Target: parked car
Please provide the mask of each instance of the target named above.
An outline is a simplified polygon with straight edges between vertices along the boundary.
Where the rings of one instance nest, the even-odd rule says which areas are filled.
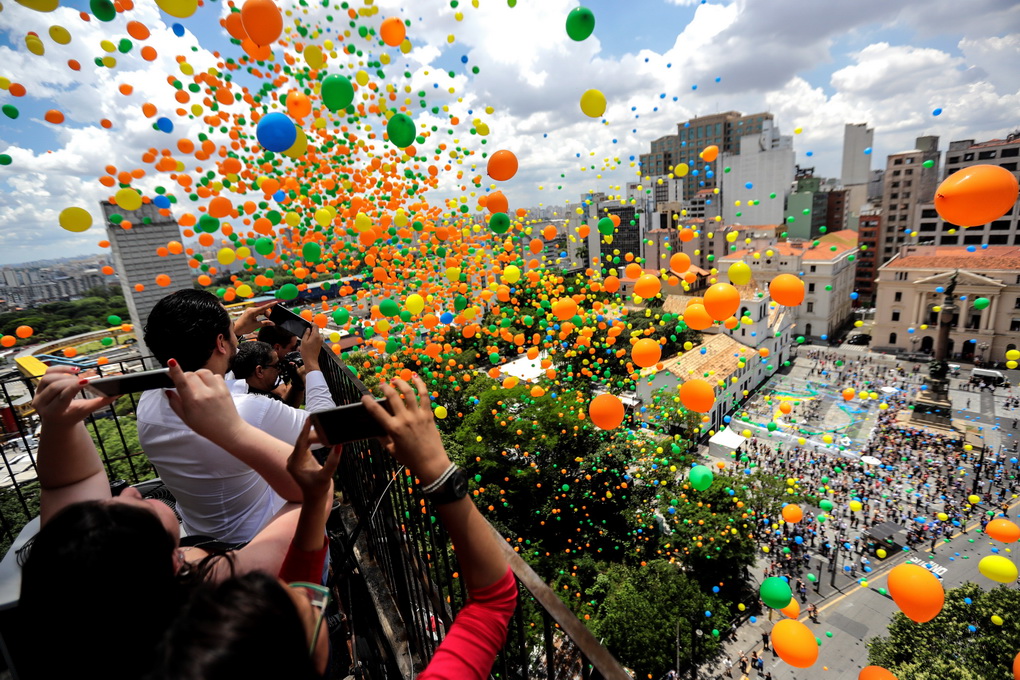
[[[852,345],[870,345],[871,340],[871,336],[866,334],[857,334],[852,336],[847,340],[847,344]]]

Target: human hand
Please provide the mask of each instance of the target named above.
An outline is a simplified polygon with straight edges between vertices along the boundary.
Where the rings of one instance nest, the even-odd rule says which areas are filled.
[[[272,308],[279,303],[279,300],[274,300],[266,303],[251,306],[244,310],[235,321],[234,326],[234,331],[236,335],[245,335],[254,331],[264,326],[276,325],[268,319],[268,315]],[[267,318],[259,319],[259,315],[264,315]]]
[[[286,464],[287,470],[295,482],[301,489],[305,502],[321,499],[330,492],[332,479],[338,465],[342,450],[342,446],[335,446],[331,448],[324,465],[320,465],[310,453],[309,445],[311,422],[309,418],[305,423]]]
[[[392,416],[370,396],[363,396],[362,400],[368,411],[386,430],[389,440],[385,447],[401,464],[405,465],[426,485],[439,478],[449,466],[450,462],[445,450],[430,407],[427,388],[421,378],[415,375],[413,381],[417,390],[417,395],[409,384],[399,378],[393,382],[395,389],[386,383],[380,387],[392,410]]]
[[[306,371],[320,370],[319,363],[319,355],[324,342],[324,338],[318,327],[314,326],[306,330],[302,338],[300,346],[300,352]]]
[[[219,445],[223,442],[235,441],[246,425],[237,412],[231,393],[223,378],[206,369],[201,369],[196,372],[184,372],[174,358],[168,362],[169,374],[176,387],[176,392],[168,390],[165,393],[172,409],[190,428],[200,435]]]
[[[74,399],[88,381],[79,377],[78,369],[68,366],[50,366],[40,380],[32,404],[44,424],[49,427],[71,427],[82,421],[91,413],[114,402],[117,396]]]

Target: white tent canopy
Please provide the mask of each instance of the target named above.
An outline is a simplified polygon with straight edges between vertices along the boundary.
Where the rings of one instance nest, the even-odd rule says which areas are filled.
[[[737,449],[742,443],[746,441],[746,438],[735,432],[728,427],[725,427],[709,439],[709,455],[718,458],[724,458]]]

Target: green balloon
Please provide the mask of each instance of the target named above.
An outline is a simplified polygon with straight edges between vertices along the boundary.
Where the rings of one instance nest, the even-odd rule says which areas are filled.
[[[818,581],[816,575],[812,573],[808,573],[807,575],[807,579],[812,582]]]
[[[14,105],[8,104],[4,104],[0,109],[6,117],[13,119],[17,119],[20,114],[19,110]]]
[[[827,512],[831,511],[835,505],[831,501],[826,499],[821,501],[819,505],[821,509]]]
[[[406,148],[415,142],[416,131],[414,121],[407,114],[398,113],[393,116],[387,124],[387,132],[390,142],[399,148]]]
[[[12,164],[12,157],[7,154],[0,154],[0,165],[5,166]]]
[[[615,228],[613,221],[610,217],[605,217],[600,219],[597,225],[597,229],[601,235],[612,235]]]
[[[257,253],[261,255],[267,255],[273,252],[274,246],[272,239],[265,237],[257,239],[254,246]]]
[[[789,605],[792,598],[792,591],[789,584],[781,578],[777,577],[771,577],[764,580],[761,585],[759,591],[760,599],[769,607],[773,609],[781,609]]]
[[[203,214],[199,219],[197,227],[197,231],[208,233],[214,233],[220,229],[220,220],[207,214]]]
[[[107,321],[111,326],[118,325],[122,324],[122,318],[117,315],[111,315],[107,317]]]
[[[339,326],[343,326],[347,324],[349,320],[350,316],[349,311],[345,308],[340,307],[332,313],[332,317],[335,323]]]
[[[305,243],[302,248],[302,256],[304,260],[311,262],[319,262],[321,258],[321,246],[316,242],[309,241]]]
[[[297,298],[299,294],[297,287],[293,283],[288,283],[281,287],[276,293],[277,299],[290,301]]]
[[[973,305],[974,309],[978,310],[982,310],[986,308],[990,305],[990,300],[984,297],[980,297],[975,299]]]
[[[566,21],[566,32],[571,39],[577,41],[583,41],[591,35],[595,27],[595,17],[592,11],[585,7],[577,7],[569,12]]]
[[[341,75],[333,74],[324,79],[321,86],[321,95],[323,103],[333,112],[346,108],[353,102],[354,96],[354,90],[350,80]]]
[[[399,305],[391,299],[384,299],[379,305],[379,310],[381,314],[387,317],[393,317],[398,315],[400,311]]]
[[[110,22],[116,17],[117,13],[112,0],[90,0],[89,6],[92,13],[98,20],[105,22]]]
[[[493,232],[501,234],[507,232],[510,227],[510,217],[505,213],[495,213],[491,215],[489,222],[489,227]]]
[[[710,469],[703,465],[696,465],[691,470],[689,474],[689,480],[694,489],[701,491],[708,489],[711,485],[714,479],[714,475]]]
[[[105,337],[101,339],[101,343],[104,347],[108,347],[114,344],[114,338],[110,337]]]

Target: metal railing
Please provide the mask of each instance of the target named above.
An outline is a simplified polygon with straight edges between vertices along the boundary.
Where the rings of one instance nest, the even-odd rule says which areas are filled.
[[[457,577],[457,565],[447,534],[425,503],[414,477],[381,449],[375,439],[346,445],[337,476],[337,487],[352,511],[348,526],[363,520],[367,557],[381,573],[403,625],[408,657],[402,661],[417,673],[425,667],[468,597],[462,579]],[[519,586],[518,607],[508,629],[507,641],[497,657],[491,676],[502,679],[586,680],[591,679],[622,680],[630,677],[607,650],[501,536],[500,540]],[[325,351],[319,362],[337,406],[354,402],[370,392],[334,354]],[[378,635],[380,631],[362,631],[368,635]]]
[[[339,539],[332,553],[334,566],[343,561],[350,545],[356,558],[356,587],[347,589],[345,605],[354,614],[349,621],[356,639],[363,640],[357,651],[367,678],[410,678],[425,668],[468,597],[447,533],[429,510],[413,477],[378,445],[376,439],[345,445],[337,475],[337,489],[342,495],[341,526],[331,526],[331,534]],[[631,678],[574,614],[501,536],[500,541],[518,583],[518,607],[510,623],[507,639],[496,660],[490,676],[504,680],[543,678],[547,680],[627,679]],[[4,442],[0,454],[0,555],[4,555],[23,527],[38,514],[39,490],[35,465],[37,418],[30,406],[39,376],[13,376],[0,380],[0,439]],[[136,483],[155,477],[155,471],[137,443],[134,414],[138,395],[127,395],[111,406],[90,416],[86,424],[95,441],[110,479]],[[325,350],[319,361],[336,405],[356,403],[368,390],[335,354]],[[141,359],[110,363],[94,370],[104,375],[142,370]]]

